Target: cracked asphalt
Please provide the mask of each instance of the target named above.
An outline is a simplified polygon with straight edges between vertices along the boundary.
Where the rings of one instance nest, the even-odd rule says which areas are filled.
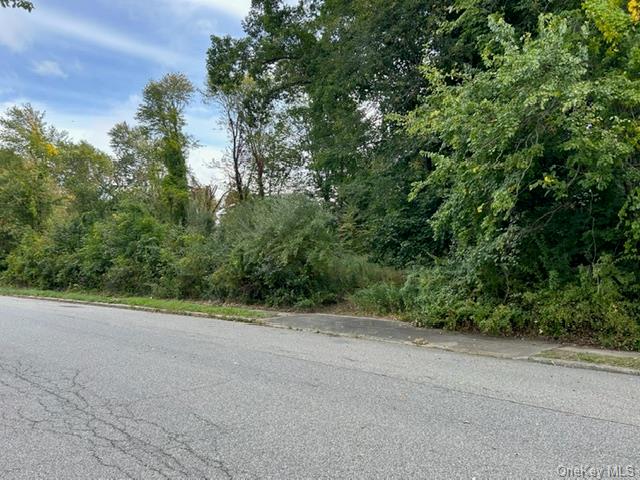
[[[540,479],[568,478],[567,468],[605,467],[601,478],[607,478],[607,466],[620,466],[640,477],[640,377],[461,354],[405,345],[337,337],[214,320],[44,301],[0,297],[0,479],[122,479],[391,478]]]

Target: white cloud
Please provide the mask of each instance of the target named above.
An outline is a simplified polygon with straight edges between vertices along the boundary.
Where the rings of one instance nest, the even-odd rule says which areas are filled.
[[[177,53],[169,51],[165,48],[147,43],[124,33],[84,19],[53,11],[40,6],[30,14],[21,14],[3,9],[0,13],[0,21],[3,25],[0,29],[0,43],[15,51],[22,51],[38,37],[51,33],[91,45],[101,47],[135,57],[142,58],[163,64],[172,64],[179,61],[180,57]]]
[[[209,35],[216,31],[217,27],[217,23],[209,19],[203,18],[199,18],[201,19],[196,20],[194,25],[198,32],[202,34]]]
[[[176,2],[175,0],[166,0],[177,6],[184,7],[185,4],[195,7],[206,8],[220,12],[239,19],[244,18],[249,13],[251,6],[251,0],[184,0]],[[296,5],[299,0],[285,0],[285,5]]]
[[[251,4],[251,0],[184,0],[182,3],[185,3],[195,7],[202,7],[211,9],[238,18],[242,18],[248,14]],[[179,3],[181,2],[171,2],[174,3]]]
[[[42,76],[51,77],[67,78],[68,75],[65,73],[57,62],[49,60],[43,60],[45,61],[33,62],[33,71],[37,74]]]
[[[96,24],[86,20],[56,13],[40,8],[33,16],[35,23],[51,31],[79,40],[115,51],[161,63],[172,63],[178,60],[178,55],[164,48],[149,44],[112,29]]]
[[[7,47],[12,51],[17,52],[21,52],[29,45],[32,40],[32,33],[28,26],[28,12],[16,9],[0,9],[0,45]]]

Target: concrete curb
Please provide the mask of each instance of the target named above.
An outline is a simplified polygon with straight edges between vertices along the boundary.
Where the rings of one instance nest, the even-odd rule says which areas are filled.
[[[533,356],[526,359],[532,362],[556,366],[560,366],[564,367],[606,372],[640,376],[640,370],[622,367],[618,367],[609,365],[586,362],[538,357]]]
[[[562,367],[631,375],[640,376],[640,370],[586,362],[563,360],[532,356],[522,356],[514,357],[495,352],[475,352],[462,348],[458,348],[426,342],[403,341],[361,334],[350,334],[342,332],[336,332],[317,329],[293,327],[271,322],[267,320],[261,324],[268,327],[318,334],[335,337],[348,338],[391,343],[443,351],[505,360],[524,361]]]

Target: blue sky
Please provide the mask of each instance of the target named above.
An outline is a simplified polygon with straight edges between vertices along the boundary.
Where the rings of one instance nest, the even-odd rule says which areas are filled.
[[[242,35],[241,21],[249,9],[250,0],[33,0],[36,7],[31,13],[20,10],[0,9],[0,105],[2,111],[12,104],[28,102],[47,112],[47,120],[58,128],[66,130],[76,140],[85,139],[100,148],[108,150],[108,130],[119,121],[133,122],[141,91],[149,79],[160,78],[165,72],[174,71],[186,73],[197,87],[202,87],[205,79],[205,56],[211,34]],[[198,99],[188,111],[189,130],[203,146],[191,154],[190,166],[197,178],[202,182],[220,181],[219,172],[207,166],[214,159],[219,159],[225,146],[225,136],[218,124],[215,110]]]

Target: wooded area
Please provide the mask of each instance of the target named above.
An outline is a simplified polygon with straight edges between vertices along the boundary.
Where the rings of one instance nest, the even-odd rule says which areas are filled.
[[[241,38],[212,36],[206,61],[208,76],[203,95],[220,114],[230,142],[224,161],[229,180],[225,188],[198,184],[187,169],[188,154],[197,141],[185,133],[185,110],[199,90],[183,74],[171,73],[146,85],[134,125],[119,123],[110,132],[112,153],[102,152],[85,142],[72,141],[29,105],[17,105],[4,113],[0,121],[0,269],[4,283],[50,289],[85,289],[117,293],[252,303],[305,308],[348,300],[366,312],[395,315],[423,325],[505,334],[520,333],[584,341],[640,351],[640,2],[633,0],[303,0],[294,7],[281,0],[254,0]],[[27,2],[1,2],[4,8]]]

